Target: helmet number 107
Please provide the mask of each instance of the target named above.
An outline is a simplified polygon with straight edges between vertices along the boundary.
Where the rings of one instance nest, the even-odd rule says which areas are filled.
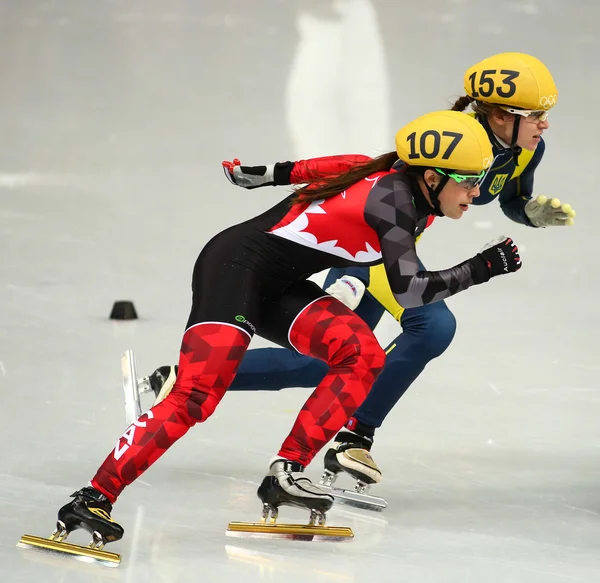
[[[417,132],[413,132],[406,137],[410,145],[409,159],[417,159],[422,157],[426,159],[432,159],[437,158],[440,152],[442,137],[448,137],[452,139],[446,148],[441,158],[445,160],[449,159],[452,153],[464,135],[458,132],[444,131],[440,134],[437,130],[427,130],[420,135],[419,144],[417,144]]]

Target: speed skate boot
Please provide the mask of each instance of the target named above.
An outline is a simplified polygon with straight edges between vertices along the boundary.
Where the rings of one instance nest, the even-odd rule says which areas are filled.
[[[148,382],[152,391],[154,392],[155,398],[154,405],[160,403],[170,392],[176,380],[178,369],[178,365],[165,365],[155,370],[148,378]]]
[[[59,509],[57,527],[64,539],[72,530],[83,529],[92,534],[95,543],[94,548],[102,548],[106,543],[120,540],[124,533],[123,528],[111,518],[112,505],[104,495],[90,485],[70,495],[74,500]]]
[[[322,490],[303,474],[305,468],[299,463],[280,458],[273,458],[269,470],[258,489],[257,494],[263,505],[263,510],[260,523],[229,523],[227,534],[233,536],[241,536],[243,532],[252,535],[264,535],[305,540],[325,539],[330,540],[345,540],[353,537],[351,529],[344,527],[333,527],[325,526],[327,512],[331,507],[334,501],[333,497]],[[282,524],[276,523],[280,506],[291,506],[310,510],[309,524]]]
[[[269,473],[263,480],[257,492],[258,497],[262,500],[265,514],[263,518],[267,521],[270,511],[273,522],[277,517],[279,506],[286,505],[305,508],[311,511],[311,523],[325,524],[325,514],[331,507],[333,503],[333,497],[314,485],[308,477],[304,476],[304,467],[299,463],[279,458],[274,460],[271,464]]]
[[[31,546],[45,550],[55,551],[69,554],[78,558],[85,558],[98,561],[111,566],[117,566],[121,560],[118,554],[101,551],[106,543],[117,541],[123,537],[124,531],[122,527],[111,518],[112,505],[105,496],[91,486],[87,486],[71,495],[73,500],[59,509],[55,532],[47,539],[25,535],[21,540],[19,546]],[[83,547],[65,542],[71,532],[78,529],[83,529],[92,535],[92,540],[87,547]]]
[[[121,354],[121,366],[122,384],[124,393],[126,422],[130,425],[138,419],[144,411],[141,396],[147,393],[153,394],[154,399],[153,406],[161,402],[170,392],[176,380],[178,365],[168,365],[157,368],[151,375],[138,379],[136,360],[133,351],[129,349]]]
[[[341,431],[337,436],[332,448],[326,452],[324,460],[324,469],[319,486],[331,493],[337,502],[365,509],[380,511],[386,507],[387,503],[384,499],[368,495],[370,486],[381,481],[382,473],[369,452],[373,443],[372,438],[349,431]],[[347,473],[357,481],[352,491],[333,486],[340,472]]]

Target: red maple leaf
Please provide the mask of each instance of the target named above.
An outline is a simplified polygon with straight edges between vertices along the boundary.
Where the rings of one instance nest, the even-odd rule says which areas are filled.
[[[351,219],[356,211],[352,212],[353,201],[347,200],[343,194],[324,200],[318,207],[321,211],[306,213],[308,225],[302,230],[313,235],[319,244],[331,241],[336,241],[334,246],[345,250],[354,257],[361,251],[368,252],[367,243],[377,252],[380,247],[377,235],[363,220],[361,225]],[[361,212],[364,202],[361,206]]]

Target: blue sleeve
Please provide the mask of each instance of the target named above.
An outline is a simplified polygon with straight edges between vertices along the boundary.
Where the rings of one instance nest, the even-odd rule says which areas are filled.
[[[504,213],[507,217],[515,222],[529,226],[534,227],[527,217],[524,209],[526,204],[531,200],[533,193],[534,173],[542,158],[545,150],[545,144],[542,139],[537,147],[535,152],[524,171],[516,178],[508,182],[502,191],[499,196],[499,202]]]

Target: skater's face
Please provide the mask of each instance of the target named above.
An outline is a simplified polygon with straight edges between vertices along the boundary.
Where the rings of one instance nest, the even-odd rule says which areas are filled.
[[[512,140],[512,136],[516,119],[520,119],[517,140],[517,146],[530,151],[535,151],[541,140],[543,132],[550,128],[547,112],[543,111],[522,112],[529,115],[519,115],[501,110],[500,108],[496,108],[488,117],[489,124],[494,134],[504,142],[510,144]]]
[[[439,195],[440,210],[446,217],[454,219],[460,219],[465,211],[467,211],[470,204],[472,204],[474,198],[478,197],[480,193],[479,184],[473,185],[473,183],[468,181],[458,183],[453,179],[449,179]]]
[[[447,173],[441,170],[435,171],[426,170],[425,179],[430,187],[435,189],[439,184],[442,178],[442,174],[449,178],[438,196],[441,211],[446,217],[454,219],[460,219],[469,206],[480,193],[479,185],[485,175],[485,171],[478,175],[474,175],[466,172],[457,172]]]

